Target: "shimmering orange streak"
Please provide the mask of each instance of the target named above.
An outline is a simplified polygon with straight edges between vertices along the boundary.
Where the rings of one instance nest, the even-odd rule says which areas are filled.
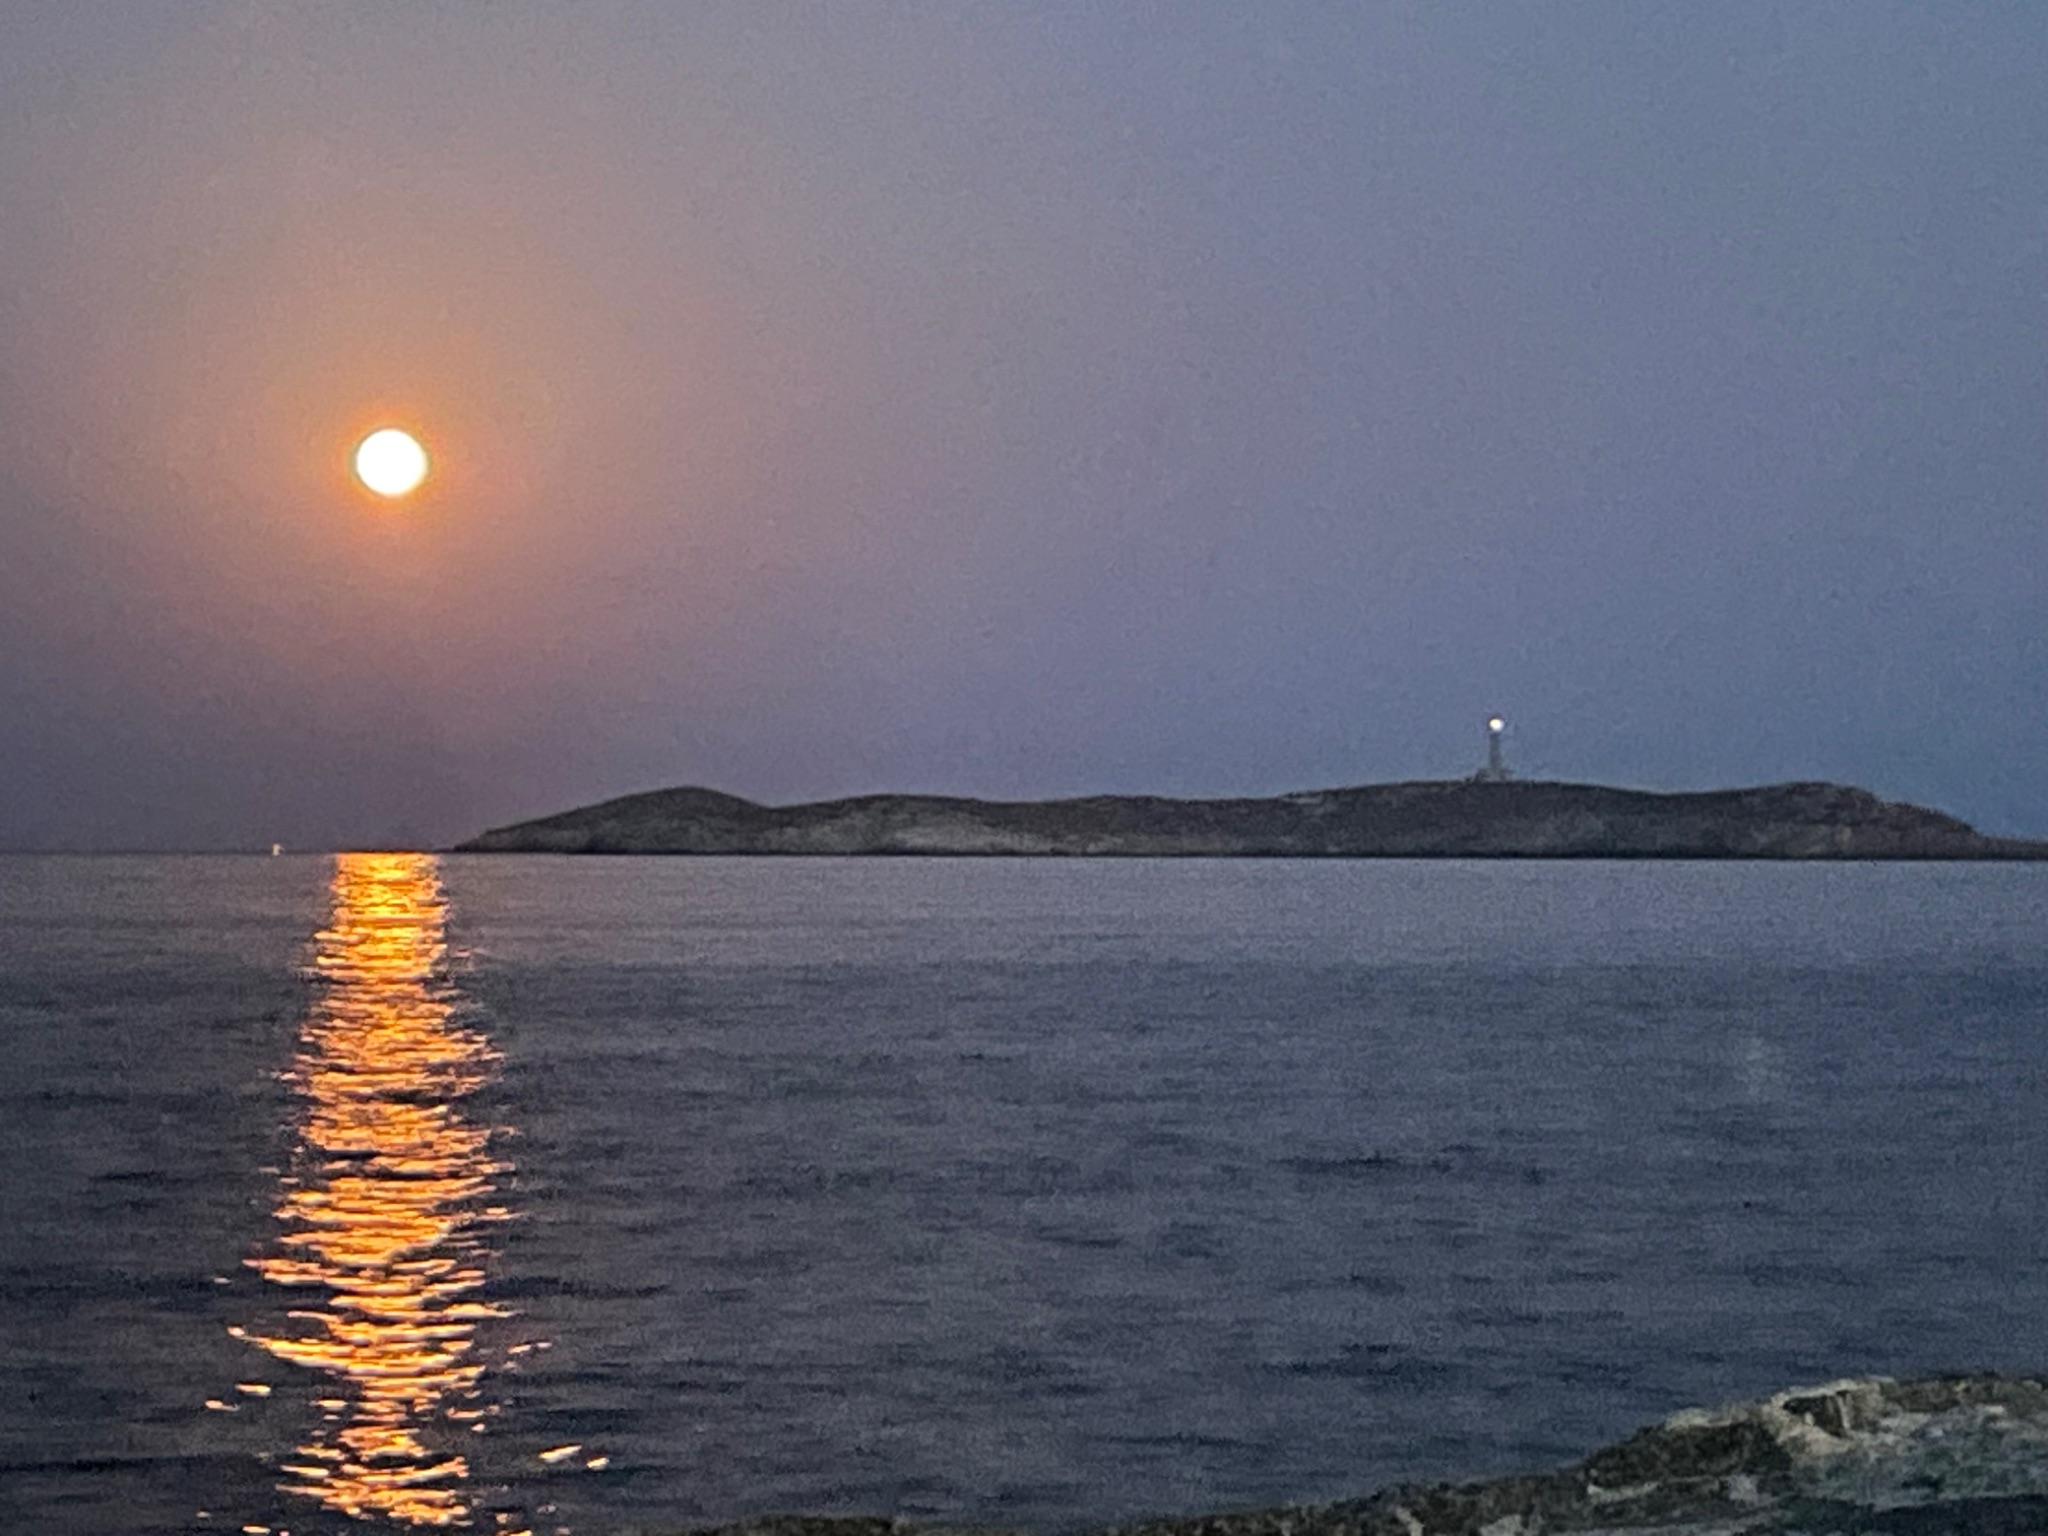
[[[272,1283],[327,1291],[326,1304],[288,1314],[306,1328],[296,1335],[256,1337],[276,1357],[339,1377],[350,1395],[327,1402],[328,1420],[302,1448],[282,1488],[348,1514],[432,1527],[468,1523],[471,1509],[459,1486],[470,1474],[465,1457],[430,1444],[436,1427],[474,1423],[484,1366],[472,1359],[477,1324],[504,1312],[473,1297],[484,1281],[478,1227],[506,1213],[486,1203],[507,1166],[487,1156],[492,1131],[463,1120],[458,1103],[489,1079],[498,1058],[485,1039],[456,1021],[456,999],[445,981],[444,907],[434,858],[410,855],[344,855],[336,861],[331,925],[317,936],[314,969],[324,986],[287,1079],[303,1102],[299,1159],[280,1199],[278,1251],[250,1262]]]

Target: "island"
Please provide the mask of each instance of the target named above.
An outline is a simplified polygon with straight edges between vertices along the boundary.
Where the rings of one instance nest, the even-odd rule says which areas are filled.
[[[1481,776],[1468,779],[1387,783],[1250,798],[1204,800],[1124,795],[1012,802],[929,795],[876,795],[773,807],[706,788],[683,787],[640,793],[484,832],[454,850],[472,853],[744,855],[1885,860],[2035,860],[2048,858],[2048,842],[1986,836],[1955,817],[1840,784],[1794,783],[1704,792],[1662,793],[1589,784]]]

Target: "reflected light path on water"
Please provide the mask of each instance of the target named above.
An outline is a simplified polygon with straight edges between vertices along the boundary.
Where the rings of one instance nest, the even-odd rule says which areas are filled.
[[[277,1212],[280,1231],[272,1251],[249,1262],[264,1278],[296,1294],[279,1332],[236,1331],[285,1361],[332,1375],[334,1387],[317,1401],[323,1418],[286,1462],[283,1489],[353,1517],[440,1528],[471,1523],[469,1446],[492,1412],[476,1345],[478,1324],[505,1313],[481,1299],[487,1257],[482,1232],[509,1213],[492,1199],[508,1166],[490,1155],[494,1129],[465,1119],[462,1103],[491,1077],[499,1058],[486,1037],[459,1021],[459,998],[448,977],[443,893],[433,855],[349,854],[336,859],[330,925],[317,935],[313,962],[319,987],[288,1079],[299,1102],[298,1141]]]

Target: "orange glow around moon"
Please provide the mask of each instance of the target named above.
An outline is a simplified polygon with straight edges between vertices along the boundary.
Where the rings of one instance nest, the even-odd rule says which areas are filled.
[[[364,486],[378,496],[393,499],[407,495],[425,481],[429,468],[429,457],[420,442],[407,432],[396,428],[383,428],[368,435],[356,448],[353,459],[355,474]]]

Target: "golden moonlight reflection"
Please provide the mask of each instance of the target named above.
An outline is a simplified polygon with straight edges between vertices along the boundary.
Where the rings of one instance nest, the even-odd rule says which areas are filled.
[[[468,1524],[470,1463],[461,1448],[491,1413],[475,1348],[479,1322],[506,1314],[479,1298],[485,1280],[483,1228],[508,1214],[492,1197],[508,1166],[491,1158],[492,1129],[466,1120],[461,1103],[491,1077],[499,1057],[483,1034],[460,1023],[458,997],[447,977],[445,906],[434,856],[354,853],[336,859],[330,925],[317,935],[314,962],[320,993],[304,1024],[289,1081],[300,1104],[297,1149],[284,1183],[274,1252],[250,1261],[265,1279],[304,1295],[278,1334],[242,1334],[284,1361],[332,1375],[333,1386],[317,1403],[324,1417],[284,1466],[291,1479],[278,1486],[348,1515],[426,1527]]]

